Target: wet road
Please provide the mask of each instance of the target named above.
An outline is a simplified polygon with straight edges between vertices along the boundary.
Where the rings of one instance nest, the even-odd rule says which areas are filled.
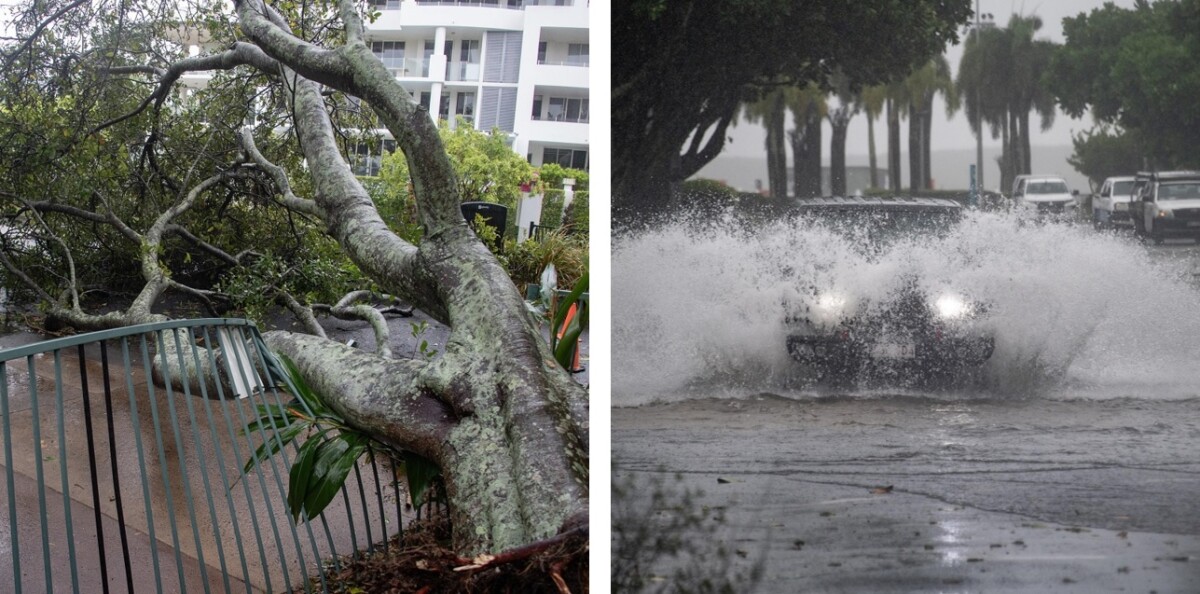
[[[917,266],[993,297],[1003,321],[997,325],[997,352],[976,383],[944,391],[879,387],[838,391],[797,382],[769,321],[788,282],[769,272],[781,261],[813,262],[816,269],[854,273],[862,264],[824,244],[800,245],[805,239],[769,230],[748,241],[731,235],[707,239],[667,233],[622,245],[614,262],[614,307],[633,321],[615,321],[616,343],[622,331],[651,328],[659,341],[614,363],[613,459],[615,476],[645,487],[615,501],[617,520],[666,527],[665,518],[686,509],[721,511],[726,519],[711,538],[709,572],[744,576],[758,563],[763,573],[758,592],[1200,592],[1200,246],[1183,240],[1147,247],[1125,234],[1097,233],[1081,226],[1018,227],[981,216],[964,235],[916,254]],[[669,496],[663,510],[644,511],[657,481],[675,492],[703,490],[691,505]],[[620,278],[620,272],[665,252],[690,264]],[[672,300],[657,300],[622,287],[645,287],[652,278]],[[967,253],[980,265],[974,275],[941,254]],[[661,581],[682,563],[667,560],[652,570]],[[717,561],[717,544],[734,551],[727,568]]]
[[[738,563],[766,562],[761,592],[963,591],[1200,592],[1200,405],[1200,401],[946,401],[909,397],[791,399],[768,394],[733,400],[700,400],[614,411],[613,455],[618,475],[631,473],[642,479],[681,472],[681,486],[704,490],[700,505],[724,509],[729,519],[720,538],[746,555]]]

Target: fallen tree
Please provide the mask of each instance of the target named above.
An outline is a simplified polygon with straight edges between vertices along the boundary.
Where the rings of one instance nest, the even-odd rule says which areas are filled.
[[[271,213],[249,233],[295,235],[296,249],[310,249],[306,224],[331,238],[373,288],[324,306],[281,284],[260,287],[299,315],[310,334],[275,331],[264,334],[269,346],[293,360],[306,380],[349,424],[396,448],[426,457],[441,467],[452,515],[454,549],[465,557],[528,545],[587,524],[588,394],[558,364],[505,270],[462,219],[457,182],[433,121],[374,56],[364,38],[359,6],[348,0],[329,6],[290,6],[288,16],[258,0],[242,0],[231,15],[208,11],[185,23],[206,23],[205,34],[216,35],[223,24],[230,42],[222,49],[189,57],[164,52],[163,36],[180,28],[177,20],[156,15],[163,6],[147,5],[126,14],[127,4],[41,3],[24,6],[18,14],[18,39],[0,47],[6,86],[0,128],[22,153],[0,167],[0,193],[7,222],[0,260],[11,281],[36,299],[49,321],[81,329],[99,329],[162,320],[161,301],[172,292],[214,308],[229,300],[213,283],[189,283],[173,270],[201,258],[220,271],[243,270],[270,257],[253,249],[227,250],[219,240],[255,242],[212,222],[212,216],[242,216],[237,209]],[[346,96],[363,100],[394,139],[407,160],[422,238],[413,244],[392,232],[348,164],[335,120]],[[397,297],[450,327],[451,335],[437,358],[395,359],[382,347],[371,353],[324,338],[313,312],[366,318],[388,343],[380,310],[355,305],[376,292]],[[165,126],[182,75],[202,71],[244,72],[241,82],[222,83],[250,95],[267,96],[283,118],[254,128],[217,123]],[[85,252],[128,249],[137,259],[137,290],[128,305],[102,313],[89,308],[76,262]],[[63,179],[67,160],[80,176],[95,175],[87,160],[104,165],[107,176],[84,184]],[[63,138],[35,138],[47,128],[30,120],[41,117],[63,127]],[[274,163],[257,144],[268,142],[288,163]],[[100,116],[108,99],[125,101],[125,110]],[[184,129],[193,141],[171,145],[163,139]],[[41,110],[23,111],[22,102],[41,93]],[[129,89],[144,89],[131,100]]]

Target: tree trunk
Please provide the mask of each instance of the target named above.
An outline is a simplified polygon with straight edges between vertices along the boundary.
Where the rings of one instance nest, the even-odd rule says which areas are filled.
[[[888,149],[888,166],[890,187],[893,192],[900,193],[902,186],[900,149],[901,145],[900,134],[899,111],[892,98],[887,98]]]
[[[876,145],[874,129],[874,117],[868,114],[867,124],[868,126],[868,142],[870,187],[873,189],[879,188],[878,177],[877,159],[876,154]]]
[[[933,189],[933,183],[931,161],[932,109],[933,99],[933,94],[929,93],[926,97],[925,106],[922,111],[922,141],[921,145],[922,157],[922,181],[924,189]]]
[[[1014,177],[1012,167],[1013,155],[1009,120],[1007,114],[1001,127],[1002,135],[1002,153],[999,159],[999,163],[1001,174],[1001,187],[1003,192],[1011,193]]]
[[[922,180],[924,168],[921,161],[922,153],[922,146],[921,139],[923,132],[920,113],[917,108],[910,106],[909,113],[909,131],[908,144],[910,187],[910,191],[915,194],[923,188]]]
[[[847,106],[840,106],[828,115],[832,130],[830,148],[830,173],[831,195],[836,196],[847,196],[847,173],[845,153],[848,127],[852,112]]]
[[[1023,160],[1021,172],[1027,174],[1032,173],[1031,141],[1029,131],[1029,120],[1030,116],[1029,111],[1025,111],[1020,116],[1020,127],[1022,142],[1022,152]]]
[[[809,102],[796,121],[796,127],[791,136],[793,150],[794,192],[796,197],[809,197],[820,196],[822,192],[820,160],[821,156],[822,120],[816,102]]]
[[[785,97],[783,93],[777,92],[773,94],[769,113],[766,118],[766,126],[767,130],[766,145],[768,161],[768,171],[769,189],[771,197],[779,202],[787,198],[787,170],[785,125],[786,107]]]

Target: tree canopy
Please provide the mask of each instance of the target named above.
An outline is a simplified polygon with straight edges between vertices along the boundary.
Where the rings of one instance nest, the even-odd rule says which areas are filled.
[[[1200,52],[1200,0],[1177,0],[1151,3],[1141,0],[1130,10],[1110,4],[1063,21],[1065,44],[1054,56],[1042,80],[1067,115],[1078,118],[1089,110],[1098,122],[1115,125],[1124,131],[1135,132],[1143,139],[1147,157],[1153,166],[1163,168],[1200,166],[1200,104],[1194,99],[1200,95],[1200,65],[1195,58]]]
[[[846,0],[812,3],[783,0],[750,0],[731,2],[620,0],[613,8],[613,77],[613,130],[614,216],[620,220],[635,212],[651,214],[667,207],[673,187],[713,159],[724,146],[726,130],[744,100],[752,98],[754,86],[785,84],[802,87],[812,81],[825,86],[832,71],[839,69],[858,85],[879,83],[904,74],[942,51],[971,13],[969,0],[915,0],[901,3],[888,0]]]

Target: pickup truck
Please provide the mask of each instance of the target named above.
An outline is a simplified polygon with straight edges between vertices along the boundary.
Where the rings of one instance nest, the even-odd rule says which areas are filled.
[[[1173,171],[1169,172],[1140,172],[1136,175],[1132,199],[1128,205],[1136,236],[1159,244],[1169,237],[1191,238],[1200,242],[1200,171]]]

